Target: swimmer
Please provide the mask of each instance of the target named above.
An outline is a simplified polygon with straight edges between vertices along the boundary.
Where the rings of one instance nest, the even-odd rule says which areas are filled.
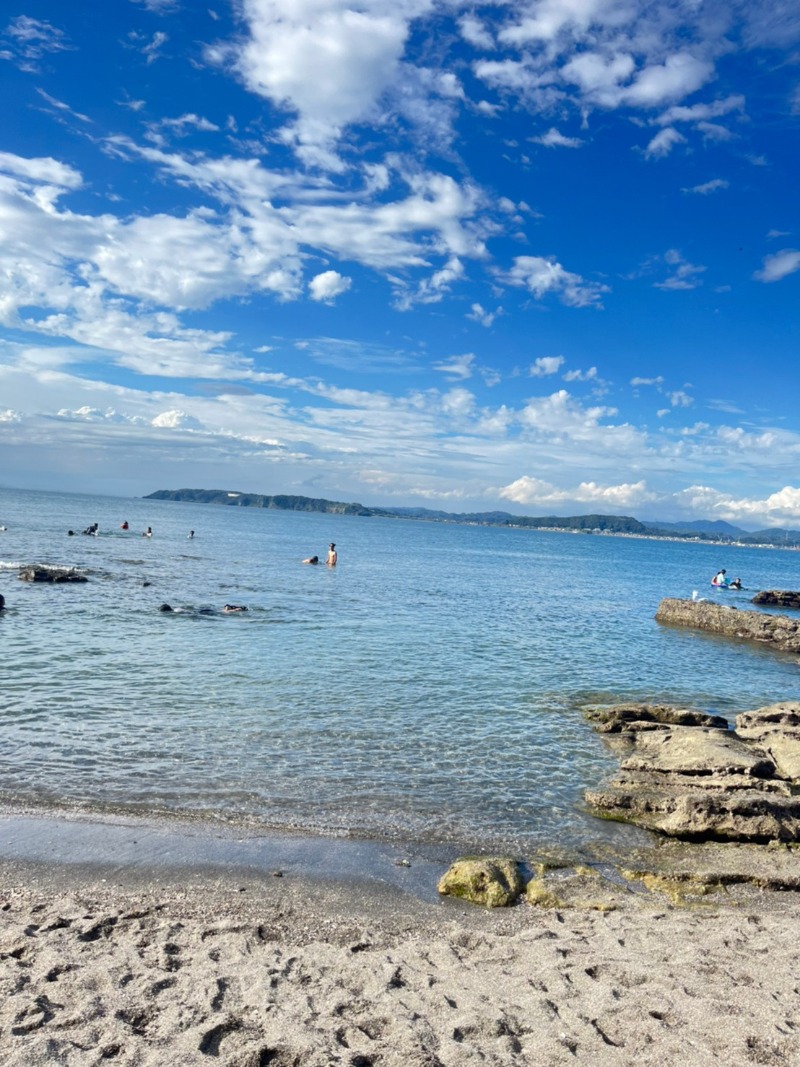
[[[152,528],[148,526],[147,531],[143,532],[142,536],[147,537],[149,537],[148,538],[153,536],[152,532]]]
[[[315,565],[319,563],[319,557],[315,555],[314,556],[307,558],[302,561],[305,564],[310,564]]]
[[[127,531],[129,528],[129,524],[126,520],[120,525],[120,529]]]
[[[193,539],[195,534],[194,530],[192,530],[189,532],[188,539]]]
[[[225,613],[238,613],[245,612],[249,609],[245,606],[229,604],[225,604],[222,610],[224,614]]]
[[[167,603],[162,603],[158,610],[163,613],[173,613],[174,609]]]
[[[336,547],[334,543],[330,543],[326,561],[327,565],[332,567],[336,566],[338,557],[337,556]]]
[[[0,612],[2,612],[5,608],[5,600],[4,596],[0,593]]]

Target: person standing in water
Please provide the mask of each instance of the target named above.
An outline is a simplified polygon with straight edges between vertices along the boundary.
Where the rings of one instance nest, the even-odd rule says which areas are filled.
[[[332,567],[337,565],[337,556],[336,547],[334,543],[330,543],[326,561],[327,565]]]

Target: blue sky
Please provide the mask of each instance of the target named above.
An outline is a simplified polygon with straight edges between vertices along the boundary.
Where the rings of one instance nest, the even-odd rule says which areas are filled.
[[[795,0],[494,0],[236,0],[204,6],[181,0],[109,0],[97,5],[21,0],[0,21],[0,73],[4,115],[0,132],[0,484],[138,495],[160,488],[199,487],[308,495],[378,504],[539,514],[624,513],[646,519],[723,518],[751,528],[800,523],[798,368],[800,289],[800,8]]]

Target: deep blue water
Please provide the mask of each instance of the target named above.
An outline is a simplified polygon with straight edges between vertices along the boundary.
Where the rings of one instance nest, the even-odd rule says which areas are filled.
[[[612,770],[616,761],[581,717],[586,703],[636,699],[667,701],[728,715],[783,699],[800,699],[800,672],[796,659],[759,647],[657,625],[653,617],[661,597],[698,594],[745,608],[757,588],[800,589],[800,553],[795,552],[202,505],[3,490],[0,498],[0,586],[9,608],[0,619],[0,782],[7,801],[150,812],[193,812],[263,825],[493,847],[633,839],[634,831],[593,819],[582,808],[581,794]],[[90,577],[85,585],[40,585],[18,581],[18,567],[31,562],[78,566]],[[743,578],[742,593],[713,591],[708,581],[719,566]],[[303,557],[324,554],[331,539],[340,551],[337,568],[303,566]],[[228,602],[247,605],[242,615],[198,614]],[[78,532],[97,521],[101,536],[85,537]],[[162,615],[161,602],[184,610]]]

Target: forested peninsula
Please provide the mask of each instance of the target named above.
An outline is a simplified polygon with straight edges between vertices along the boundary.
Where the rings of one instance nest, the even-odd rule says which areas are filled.
[[[772,529],[749,532],[726,522],[702,520],[680,523],[644,523],[630,516],[592,514],[577,516],[521,516],[501,511],[455,513],[423,508],[404,507],[390,508],[367,507],[359,503],[331,501],[326,499],[279,494],[270,495],[224,490],[179,489],[175,490],[159,490],[147,495],[144,499],[167,500],[256,508],[301,511],[380,518],[400,518],[429,521],[577,532],[678,539],[791,548],[800,547],[800,530]]]

